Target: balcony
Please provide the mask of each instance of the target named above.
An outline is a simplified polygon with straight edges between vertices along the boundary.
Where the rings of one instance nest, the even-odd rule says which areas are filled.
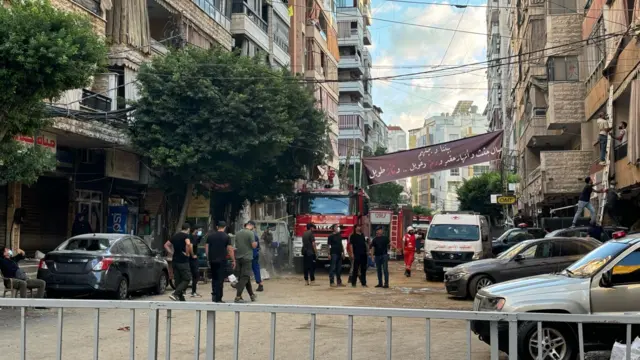
[[[265,51],[269,50],[268,24],[252,9],[245,3],[236,2],[232,4],[232,16],[231,31],[233,35],[240,34],[249,38],[253,41]]]
[[[273,42],[274,42],[273,51],[273,55],[276,62],[281,66],[288,66],[290,63],[290,56],[289,52],[288,39],[284,39],[278,36],[274,35]]]
[[[80,103],[82,107],[98,112],[107,112],[111,111],[111,107],[112,99],[106,96],[93,92],[89,90],[83,89],[82,92],[82,98]]]
[[[159,42],[154,39],[150,39],[151,46],[151,50],[154,55],[162,56],[166,55],[169,51],[166,46]]]
[[[338,105],[338,111],[340,116],[345,115],[357,115],[363,118],[365,113],[364,111],[363,104],[360,102],[340,102]]]
[[[366,89],[365,92],[363,99],[363,106],[366,108],[371,108],[373,105],[372,97],[371,92],[366,92]]]
[[[345,29],[340,29],[338,40],[338,46],[354,46],[361,49],[364,45],[363,32],[362,34],[361,28],[349,28]]]
[[[522,137],[523,143],[526,147],[533,148],[538,148],[542,149],[547,148],[556,148],[561,147],[571,140],[573,136],[565,133],[561,130],[547,130],[546,117],[540,110],[545,110],[543,109],[534,109],[534,113],[539,112],[542,114],[532,116],[526,125]]]
[[[547,127],[552,130],[559,129],[563,129],[570,133],[580,133],[581,124],[584,120],[584,109],[585,87],[583,82],[548,82],[548,92],[549,106],[547,116]]]
[[[284,21],[286,25],[290,25],[290,18],[288,13],[288,9],[284,2],[280,1],[272,1],[274,13],[278,15],[279,18]]]
[[[364,96],[364,90],[363,81],[359,79],[355,79],[357,80],[347,81],[343,81],[339,82],[339,89],[340,93],[353,93],[357,94],[361,97]]]
[[[212,19],[219,24],[226,30],[230,32],[231,30],[231,24],[230,19],[221,12],[220,8],[217,8],[213,0],[190,0],[193,2],[204,12]]]
[[[338,64],[338,69],[349,69],[358,70],[360,74],[364,74],[364,68],[362,59],[357,55],[340,55],[340,60]]]
[[[372,45],[372,41],[371,34],[368,28],[365,28],[363,39],[364,43],[364,45]]]

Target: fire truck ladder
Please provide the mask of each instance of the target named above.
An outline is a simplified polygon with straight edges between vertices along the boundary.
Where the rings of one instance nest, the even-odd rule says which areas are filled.
[[[398,239],[398,235],[399,231],[398,226],[398,215],[394,214],[392,216],[390,231],[390,238],[393,239]],[[394,246],[395,250],[395,251],[392,252],[391,259],[395,260],[397,259],[398,249],[397,243],[396,241]]]
[[[601,183],[605,190],[609,188],[609,174],[611,162],[611,157],[613,146],[613,138],[607,134],[606,152],[604,170],[603,168]],[[608,128],[612,128],[613,110],[613,86],[610,86],[609,91],[609,96],[607,104],[608,124]],[[603,194],[599,194],[598,210],[597,217],[596,221],[602,225],[604,215],[604,211],[606,198],[606,193],[601,193]]]

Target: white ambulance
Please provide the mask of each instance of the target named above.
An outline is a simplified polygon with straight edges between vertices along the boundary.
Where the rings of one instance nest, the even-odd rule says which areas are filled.
[[[470,261],[492,257],[492,246],[490,234],[490,227],[486,217],[475,212],[443,212],[433,216],[425,241],[424,250],[424,269],[427,280],[443,277],[444,273],[456,266]]]

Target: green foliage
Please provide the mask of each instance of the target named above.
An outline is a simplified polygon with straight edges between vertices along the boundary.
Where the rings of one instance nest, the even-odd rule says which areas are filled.
[[[43,171],[50,170],[55,168],[56,162],[54,154],[44,147],[38,146],[26,146],[15,141],[0,142],[0,184],[5,184],[9,182],[18,182],[26,184],[30,184],[35,183]]]
[[[489,172],[463,181],[462,185],[457,190],[458,199],[460,203],[460,210],[467,211],[473,211],[494,217],[499,216],[501,208],[498,204],[491,204],[490,199],[490,194],[499,194],[504,193],[500,173],[496,172]]]
[[[90,78],[106,56],[106,47],[95,33],[89,19],[79,15],[55,9],[48,1],[36,0],[13,1],[10,7],[0,6],[0,83],[2,87],[0,94],[0,161],[4,162],[1,182],[16,181],[32,182],[44,171],[49,169],[50,161],[36,158],[41,149],[35,149],[19,154],[10,153],[16,150],[16,144],[11,144],[15,135],[33,135],[48,124],[44,116],[44,100],[59,98],[64,91],[83,87],[89,84]],[[36,161],[16,163],[18,159]]]
[[[400,195],[404,189],[402,186],[394,182],[389,182],[384,184],[369,186],[369,194],[371,202],[376,203],[383,205],[396,205],[400,203],[401,199]]]
[[[304,87],[298,79],[281,70],[275,70],[261,61],[218,49],[189,48],[174,51],[163,57],[159,57],[141,68],[138,78],[141,85],[141,98],[136,105],[135,121],[129,130],[135,146],[150,157],[154,166],[175,184],[202,183],[228,184],[230,191],[236,193],[236,197],[259,201],[263,197],[289,193],[292,189],[292,182],[304,176],[302,169],[320,163],[328,151],[325,139],[328,125],[324,114],[315,108],[315,100],[310,89]]]
[[[413,206],[412,211],[414,215],[428,216],[432,216],[433,214],[433,210],[419,205],[415,206]]]

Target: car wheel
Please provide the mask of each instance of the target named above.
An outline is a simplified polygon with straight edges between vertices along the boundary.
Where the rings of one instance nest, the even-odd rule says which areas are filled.
[[[129,295],[128,282],[126,278],[122,278],[119,284],[115,294],[117,299],[120,300],[127,300]]]
[[[168,277],[166,272],[162,271],[160,275],[156,286],[155,291],[158,294],[164,294],[166,290],[168,281],[167,280]]]
[[[566,324],[556,323],[542,323],[542,360],[573,360],[577,351],[573,334],[570,328]],[[519,353],[518,358],[526,360],[538,360],[538,338],[537,323],[533,322],[526,322],[519,327],[518,332],[518,351]]]
[[[492,285],[494,283],[492,279],[485,275],[481,275],[474,277],[469,284],[469,296],[474,299],[476,295],[479,290],[485,287]]]

